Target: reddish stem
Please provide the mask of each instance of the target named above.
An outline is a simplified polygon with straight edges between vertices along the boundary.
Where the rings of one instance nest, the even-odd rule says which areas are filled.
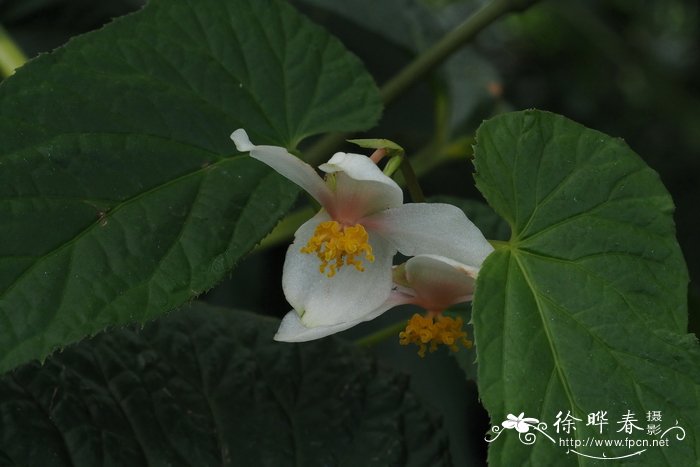
[[[376,164],[378,164],[381,160],[383,158],[387,155],[387,153],[386,149],[382,148],[375,150],[370,157],[371,160]]]

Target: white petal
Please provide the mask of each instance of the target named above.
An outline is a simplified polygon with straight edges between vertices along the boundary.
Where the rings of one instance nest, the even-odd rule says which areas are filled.
[[[427,254],[443,256],[480,269],[483,260],[494,250],[480,231],[458,207],[440,203],[410,203],[378,213],[363,221],[367,228],[375,230],[394,244],[401,253],[408,256]]]
[[[405,297],[393,294],[387,300],[376,309],[361,318],[334,325],[307,327],[302,323],[297,312],[293,310],[287,313],[280,324],[277,332],[274,337],[274,340],[286,342],[303,342],[317,339],[346,330],[360,323],[374,319],[393,307],[406,303]]]
[[[507,429],[511,429],[515,427],[517,422],[512,420],[507,420],[502,422],[502,426]]]
[[[255,146],[251,142],[245,130],[241,128],[234,131],[230,136],[239,152],[248,152],[252,150]]]
[[[337,206],[340,211],[336,216],[346,217],[349,222],[354,223],[360,218],[391,207],[400,206],[403,202],[403,192],[396,182],[386,175],[366,156],[349,153],[336,153],[326,164],[322,164],[319,168],[328,173],[336,173],[336,190]]]
[[[313,217],[300,226],[296,232],[294,241],[288,248],[283,268],[282,284],[285,296],[290,305],[301,314],[305,311],[306,304],[309,287],[318,279],[322,277],[319,271],[319,260],[315,255],[305,254],[300,251],[314,234],[316,227],[322,222],[331,220],[330,215],[322,209]]]
[[[338,152],[334,154],[328,162],[319,166],[320,169],[327,173],[343,172],[355,180],[374,181],[390,185],[400,192],[400,187],[389,177],[382,172],[378,167],[369,157],[358,154]]]
[[[273,340],[285,342],[303,342],[321,338],[346,329],[357,323],[351,322],[328,326],[320,326],[311,328],[305,327],[294,309],[286,314],[282,320]]]
[[[301,253],[300,249],[305,246],[319,222],[329,219],[327,213],[320,213],[301,227],[296,234],[294,243],[289,247],[284,265],[282,284],[286,298],[299,314],[304,325],[310,327],[334,325],[360,319],[379,307],[391,294],[391,270],[392,258],[396,251],[391,245],[379,236],[370,234],[369,242],[372,247],[375,258],[374,262],[363,261],[365,270],[361,272],[350,266],[341,267],[334,277],[330,278],[319,271],[320,262],[316,255]]]
[[[320,203],[326,210],[331,210],[334,197],[331,191],[319,174],[310,166],[297,157],[291,154],[284,148],[275,146],[253,145],[250,141],[246,132],[241,128],[232,133],[231,138],[240,152],[250,152],[250,156],[264,163],[306,191]]]
[[[441,311],[455,304],[471,300],[473,294],[474,280],[477,274],[478,269],[451,260],[443,257],[431,255],[420,255],[409,259],[405,265],[406,278],[410,286],[415,292],[415,303],[428,310],[435,311]]]

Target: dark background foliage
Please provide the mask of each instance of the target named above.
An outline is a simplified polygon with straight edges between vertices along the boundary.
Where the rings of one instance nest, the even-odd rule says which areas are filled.
[[[678,237],[690,271],[690,331],[700,332],[700,288],[695,279],[700,273],[700,225],[697,214],[700,203],[700,58],[700,6],[693,0],[551,0],[538,3],[523,14],[510,16],[484,31],[464,53],[408,92],[386,110],[380,125],[369,135],[394,139],[413,153],[430,158],[431,151],[451,153],[440,166],[425,171],[424,188],[427,194],[476,198],[480,197],[469,177],[472,136],[482,119],[506,110],[536,108],[560,113],[585,125],[622,138],[658,172],[675,201]],[[357,0],[355,7],[362,13],[356,17],[339,7],[340,1],[294,0],[294,5],[335,35],[364,61],[379,86],[443,33],[486,2],[438,0],[385,2],[368,16],[362,5],[377,3]],[[481,441],[488,417],[478,403],[475,384],[465,380],[455,361],[444,352],[417,363],[414,355],[392,341],[373,347],[382,362],[413,375],[411,386],[442,413],[449,431],[452,455],[455,465],[471,465],[485,460],[485,447]],[[0,21],[29,57],[54,49],[76,35],[98,28],[114,17],[139,9],[143,0],[114,0],[106,3],[87,0],[0,0]],[[225,283],[207,295],[210,302],[280,316],[288,309],[278,284],[284,247],[277,247],[247,258]],[[393,321],[385,318],[345,334],[352,339]],[[377,27],[370,17],[385,15],[400,25],[394,29]],[[451,109],[445,118],[442,109],[446,101]]]

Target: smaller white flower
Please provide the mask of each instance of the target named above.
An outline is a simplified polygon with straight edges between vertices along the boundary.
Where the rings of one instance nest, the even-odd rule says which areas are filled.
[[[534,418],[524,418],[524,411],[517,416],[517,417],[512,414],[507,414],[507,420],[502,422],[502,426],[507,429],[511,429],[515,428],[519,433],[527,433],[531,426],[536,426],[539,422],[539,420]]]
[[[402,298],[404,303],[417,305],[432,313],[439,313],[453,305],[470,301],[473,296],[475,280],[481,264],[468,265],[443,256],[433,255],[419,255],[409,259],[406,263],[394,267],[393,279],[395,284],[392,294]]]

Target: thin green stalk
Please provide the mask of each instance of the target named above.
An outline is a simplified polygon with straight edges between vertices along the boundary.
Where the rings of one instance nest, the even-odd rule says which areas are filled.
[[[305,222],[311,218],[316,212],[312,207],[306,207],[301,209],[294,211],[289,214],[281,221],[277,225],[261,242],[255,249],[257,251],[262,250],[286,243],[292,238],[297,229]]]
[[[421,203],[425,202],[425,197],[414,171],[408,158],[405,155],[400,167],[403,177],[411,197],[412,202],[417,203]]]
[[[500,18],[509,13],[523,10],[538,0],[494,0],[478,10],[434,45],[419,55],[396,75],[384,84],[380,90],[381,99],[385,105],[390,103],[461,47],[468,43],[482,30]],[[349,137],[349,133],[330,133],[323,137],[306,152],[306,160],[312,164],[317,164],[326,156],[331,153]]]
[[[22,51],[12,39],[2,25],[0,25],[0,74],[4,77],[11,76],[15,69],[22,65],[28,60]]]
[[[375,345],[385,340],[394,336],[398,338],[398,333],[406,328],[406,321],[401,321],[388,326],[372,334],[356,340],[355,344],[368,347]]]
[[[328,133],[319,139],[314,145],[310,147],[308,151],[304,151],[304,159],[310,164],[315,166],[331,156],[330,155],[348,139],[352,136],[352,133],[346,132],[337,132],[333,133]]]
[[[479,32],[506,14],[524,9],[537,0],[492,0],[474,13],[458,26],[447,34],[439,41],[419,56],[381,87],[381,93],[382,99],[385,104],[389,103],[433,69],[461,47],[472,40]]]

